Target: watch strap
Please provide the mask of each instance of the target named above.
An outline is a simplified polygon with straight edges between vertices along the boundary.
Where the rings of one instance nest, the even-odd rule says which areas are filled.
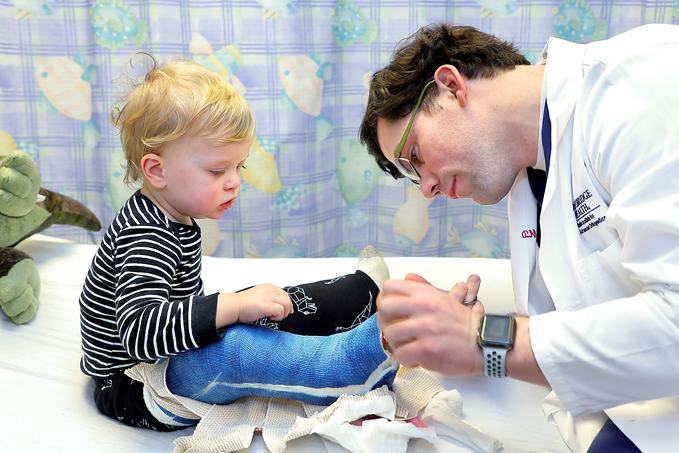
[[[505,360],[508,349],[488,347],[482,347],[484,358],[484,372],[486,376],[490,377],[503,378],[507,377],[505,364]]]

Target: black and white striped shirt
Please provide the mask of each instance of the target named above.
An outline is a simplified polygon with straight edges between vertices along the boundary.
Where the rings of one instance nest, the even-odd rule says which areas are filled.
[[[80,297],[82,349],[81,369],[86,375],[102,377],[121,371],[143,361],[151,361],[210,344],[221,337],[215,326],[217,295],[204,296],[201,275],[201,235],[199,225],[184,225],[173,222],[145,196],[137,192],[125,204],[109,227],[93,260]]]

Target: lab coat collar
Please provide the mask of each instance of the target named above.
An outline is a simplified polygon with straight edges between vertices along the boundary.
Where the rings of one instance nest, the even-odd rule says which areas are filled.
[[[549,117],[551,124],[551,160],[558,159],[554,149],[557,149],[573,113],[582,81],[582,68],[578,65],[573,65],[573,61],[581,61],[585,51],[585,45],[576,44],[556,38],[550,38],[540,59],[547,58],[543,82],[543,93],[542,106],[546,101],[549,105]],[[520,315],[529,315],[528,294],[530,277],[535,265],[537,248],[534,236],[537,225],[537,205],[529,184],[526,170],[522,170],[518,174],[510,193],[508,208],[510,219],[510,241],[516,310]],[[548,174],[542,207],[543,214],[547,210],[556,190],[554,178],[550,178]],[[542,124],[539,132],[542,134]]]
[[[582,66],[572,64],[576,61],[582,61],[582,57],[585,53],[586,45],[576,44],[556,38],[550,38],[545,48],[549,48],[549,53],[553,58],[547,58],[544,79],[546,98],[542,100],[542,104],[549,104],[549,117],[551,124],[551,159],[558,159],[553,150],[558,148],[568,124],[571,120],[573,113],[582,84]],[[554,177],[550,180],[548,172],[546,189],[542,205],[543,209],[547,209],[555,191]],[[547,54],[545,49],[543,55]],[[542,124],[540,132],[542,135]]]

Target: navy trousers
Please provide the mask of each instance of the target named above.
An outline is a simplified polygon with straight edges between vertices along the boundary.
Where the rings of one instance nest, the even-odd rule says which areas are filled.
[[[596,436],[587,453],[642,453],[629,438],[625,436],[612,420],[608,419],[597,436]]]

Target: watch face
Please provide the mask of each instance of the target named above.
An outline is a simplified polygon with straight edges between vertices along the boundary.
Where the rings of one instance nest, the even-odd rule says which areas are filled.
[[[514,319],[510,317],[487,315],[481,332],[481,339],[484,344],[491,346],[503,346],[507,347],[512,345],[513,335],[513,327]]]

